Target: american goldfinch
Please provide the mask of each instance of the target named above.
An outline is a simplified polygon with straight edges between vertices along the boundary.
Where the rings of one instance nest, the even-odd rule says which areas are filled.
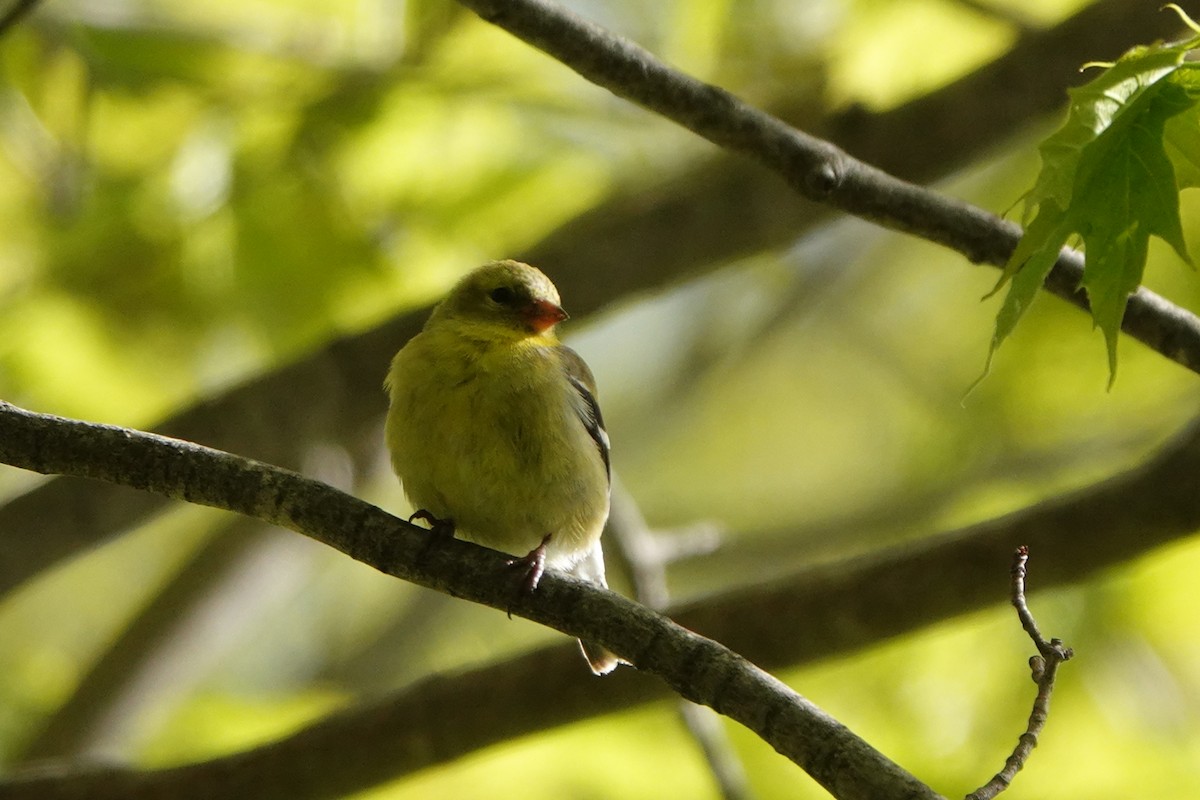
[[[534,589],[544,565],[607,587],[600,539],[609,511],[610,480],[609,443],[596,399],[593,375],[580,356],[557,340],[553,326],[567,318],[555,286],[541,271],[517,261],[491,261],[465,276],[433,311],[424,328],[395,355],[385,384],[391,397],[385,433],[393,467],[418,515],[479,544],[524,557],[510,562],[529,566],[527,588]],[[580,642],[593,673],[605,674],[616,668],[618,657],[600,647]]]

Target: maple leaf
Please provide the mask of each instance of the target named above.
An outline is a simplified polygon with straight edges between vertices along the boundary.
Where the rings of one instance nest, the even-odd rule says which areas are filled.
[[[990,295],[1007,285],[1009,289],[998,313],[987,364],[1029,307],[1063,247],[1072,236],[1081,237],[1086,255],[1083,282],[1095,324],[1103,331],[1107,345],[1111,386],[1117,367],[1117,338],[1129,295],[1141,284],[1150,236],[1159,236],[1190,264],[1180,222],[1178,194],[1180,189],[1200,184],[1200,65],[1185,62],[1186,53],[1200,46],[1199,36],[1181,43],[1133,48],[1089,83],[1069,91],[1071,103],[1066,123],[1039,146],[1043,169],[1025,200],[1026,230]]]

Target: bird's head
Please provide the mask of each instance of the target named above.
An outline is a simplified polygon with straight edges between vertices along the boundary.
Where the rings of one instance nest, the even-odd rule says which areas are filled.
[[[526,264],[510,260],[489,262],[465,276],[435,310],[431,321],[452,319],[492,331],[521,337],[543,335],[568,316],[561,306],[557,289],[542,272]]]

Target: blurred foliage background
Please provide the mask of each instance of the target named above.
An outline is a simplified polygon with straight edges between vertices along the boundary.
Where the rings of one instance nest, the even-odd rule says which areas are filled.
[[[198,403],[430,303],[464,271],[490,258],[524,256],[573,219],[623,213],[678,191],[720,157],[710,145],[611,96],[447,0],[244,0],[196,5],[169,0],[48,0],[0,41],[0,398],[32,409],[148,429]],[[1043,297],[977,389],[998,301],[979,302],[999,275],[930,244],[832,216],[782,244],[772,241],[659,277],[654,252],[676,248],[671,224],[641,235],[646,261],[613,266],[646,276],[643,290],[587,299],[564,333],[596,371],[620,478],[650,523],[667,534],[702,520],[723,532],[719,548],[670,567],[672,597],[681,601],[1007,512],[1128,467],[1149,455],[1196,413],[1196,377],[1131,341],[1123,341],[1119,376],[1109,392],[1102,339],[1082,312]],[[175,506],[22,582],[0,602],[0,768],[9,773],[36,756],[115,758],[149,766],[185,762],[267,741],[359,698],[377,696],[428,674],[513,653],[556,634],[396,582],[292,533],[261,531],[212,511]],[[686,70],[809,127],[849,111],[868,121],[952,83],[1089,5],[1075,0],[671,0],[575,0],[568,5]],[[1200,650],[1195,635],[1200,543],[1186,540],[1078,586],[1032,595],[1042,626],[1075,646],[1080,659],[1064,668],[1043,743],[1012,796],[1193,798],[1200,792]],[[951,795],[968,791],[998,769],[1023,725],[1033,693],[1024,662],[1030,648],[1007,608],[997,607],[781,677],[930,784]],[[718,797],[718,790],[670,702],[521,739],[362,795],[374,797]],[[1036,143],[1059,118],[1052,113],[977,135],[1002,142],[946,168],[937,188],[1001,213],[1012,207],[1037,174]],[[375,437],[366,441],[304,440],[300,469],[398,512],[408,511]],[[101,657],[136,626],[144,646],[99,699],[102,712],[70,730],[69,745],[41,750],[37,739]],[[744,730],[727,726],[756,797],[823,797],[818,786]],[[1200,282],[1166,247],[1154,246],[1146,283],[1184,307],[1198,306]],[[278,393],[279,405],[325,414],[321,399],[299,384]],[[34,489],[41,479],[0,469],[0,503]],[[1185,195],[1186,237],[1200,242],[1200,209]],[[918,125],[888,144],[894,158],[928,133]],[[1157,2],[1131,2],[1130,19],[1157,14]],[[572,268],[566,257],[540,266],[556,280]],[[387,365],[355,364],[377,386]],[[730,238],[754,221],[726,216]],[[383,413],[383,391],[363,403]],[[699,191],[692,214],[715,198]],[[36,519],[19,532],[36,542]],[[1001,598],[1007,565],[996,565]]]

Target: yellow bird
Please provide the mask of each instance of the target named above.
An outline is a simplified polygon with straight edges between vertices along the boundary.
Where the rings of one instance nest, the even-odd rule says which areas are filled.
[[[528,565],[527,588],[535,588],[544,568],[550,566],[607,588],[600,539],[609,511],[610,487],[609,443],[597,402],[593,376],[580,355],[558,342],[553,326],[567,318],[555,286],[541,271],[517,261],[493,261],[466,275],[432,313],[424,328],[395,355],[385,384],[391,398],[385,433],[392,463],[416,514],[473,542],[516,555],[528,554],[510,563]],[[593,673],[610,673],[620,660],[600,646],[580,642]]]

